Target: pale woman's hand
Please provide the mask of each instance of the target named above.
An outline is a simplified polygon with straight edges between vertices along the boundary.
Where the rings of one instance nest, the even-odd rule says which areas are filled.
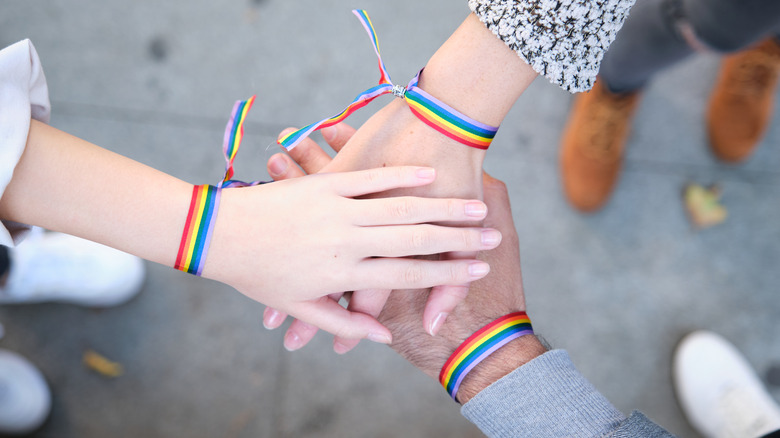
[[[473,281],[487,275],[490,266],[477,260],[429,261],[403,257],[454,251],[475,251],[495,248],[500,240],[500,233],[494,229],[449,227],[426,224],[432,222],[477,222],[484,218],[487,207],[479,200],[435,199],[404,197],[381,199],[355,199],[362,196],[393,189],[424,186],[434,181],[435,173],[432,168],[404,166],[334,174],[319,174],[260,186],[223,191],[219,213],[203,276],[229,284],[249,297],[345,339],[368,339],[384,343],[391,342],[390,332],[369,315],[345,309],[327,295],[345,291],[369,289],[406,289]]]
[[[277,154],[269,159],[268,166],[269,174],[276,180],[296,178],[306,174],[316,173],[327,167],[332,160],[330,156],[318,145],[312,139],[306,139],[287,155]],[[376,317],[381,311],[391,291],[375,288],[366,290],[356,290],[354,294],[349,295],[349,310],[363,313]],[[313,338],[317,331],[316,327],[296,319],[288,329],[284,341],[285,347],[289,350],[295,350],[301,348]],[[355,129],[346,124],[342,123],[322,131],[328,145],[341,155],[343,148],[355,134]],[[271,330],[280,326],[286,317],[284,313],[272,308],[267,308],[264,314],[264,325]],[[357,345],[358,340],[348,339],[336,336],[334,340],[334,350],[339,353],[345,353]],[[335,294],[330,297],[337,302],[343,294]],[[450,311],[458,302],[446,304],[451,307],[445,311]],[[474,256],[463,256],[460,258],[468,260]]]

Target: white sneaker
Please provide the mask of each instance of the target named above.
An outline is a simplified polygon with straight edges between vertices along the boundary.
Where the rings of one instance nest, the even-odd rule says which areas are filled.
[[[676,349],[673,366],[674,385],[680,405],[692,426],[702,435],[709,438],[757,438],[780,429],[780,407],[770,396],[750,365],[734,346],[722,337],[709,331],[698,331],[685,336]]]
[[[21,356],[11,351],[0,349],[0,433],[9,434],[24,434],[32,432],[41,426],[48,416],[51,408],[51,395],[45,380],[39,370],[31,363]]]
[[[54,301],[67,302],[90,307],[107,307],[124,303],[134,296],[140,291],[145,275],[144,262],[137,257],[87,240],[64,234],[38,231],[33,233],[16,248],[10,248],[11,265],[8,280],[5,287],[0,290],[0,304],[18,304]]]

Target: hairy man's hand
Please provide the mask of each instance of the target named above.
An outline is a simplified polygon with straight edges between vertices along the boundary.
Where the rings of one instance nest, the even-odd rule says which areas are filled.
[[[445,361],[464,340],[482,327],[504,315],[525,309],[525,303],[520,264],[519,244],[512,217],[508,194],[505,184],[485,173],[483,177],[484,199],[489,211],[484,224],[502,231],[503,241],[497,249],[482,253],[481,258],[491,265],[491,272],[483,279],[472,283],[468,297],[453,310],[436,337],[431,336],[422,329],[418,322],[424,309],[426,296],[418,291],[395,291],[388,300],[378,319],[394,334],[392,348],[422,371],[436,379]],[[523,336],[504,346],[476,367],[464,380],[458,393],[458,400],[464,403],[484,388],[533,358],[543,353],[545,349],[534,336]]]

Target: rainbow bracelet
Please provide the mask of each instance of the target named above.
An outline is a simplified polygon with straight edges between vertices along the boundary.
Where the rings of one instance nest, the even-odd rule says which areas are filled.
[[[457,393],[460,385],[468,373],[477,365],[491,354],[514,339],[534,332],[529,318],[525,312],[516,312],[502,317],[485,326],[465,340],[446,361],[439,375],[439,381],[452,398],[457,402]]]
[[[200,277],[205,264],[205,260],[213,232],[221,195],[221,189],[211,185],[199,185],[193,187],[192,197],[176,261],[174,268]]]
[[[358,95],[343,111],[335,115],[304,127],[279,139],[278,143],[289,151],[315,131],[339,123],[360,108],[365,106],[376,98],[386,94],[392,94],[405,100],[413,113],[422,121],[444,135],[468,146],[484,150],[488,149],[499,128],[481,123],[466,116],[440,101],[424,91],[417,86],[422,69],[406,87],[393,84],[381,57],[377,36],[370,18],[365,10],[352,10],[363,25],[371,40],[377,57],[380,74],[379,84]]]
[[[223,152],[226,162],[226,170],[224,178],[215,186],[211,185],[194,185],[191,201],[174,267],[175,269],[199,276],[202,274],[216,221],[222,190],[227,188],[252,186],[265,183],[260,181],[247,183],[230,179],[234,176],[234,161],[242,140],[244,131],[243,126],[248,112],[255,100],[253,95],[249,100],[236,102],[226,128],[223,144]]]

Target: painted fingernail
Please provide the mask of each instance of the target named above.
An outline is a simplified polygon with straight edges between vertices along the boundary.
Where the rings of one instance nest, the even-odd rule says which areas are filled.
[[[488,264],[483,262],[474,262],[469,265],[468,270],[469,274],[473,277],[481,278],[485,276],[489,272],[490,268]]]
[[[337,136],[338,127],[334,125],[335,126],[331,126],[321,129],[321,133],[326,141],[329,142],[335,139]]]
[[[480,202],[468,202],[465,206],[465,212],[466,216],[472,217],[481,218],[485,217],[487,212],[487,207],[484,203]]]
[[[264,317],[263,324],[266,329],[271,330],[278,328],[281,323],[282,323],[281,318],[281,314],[277,311],[268,307],[265,311]]]
[[[340,342],[336,341],[334,343],[334,351],[338,354],[344,354],[348,352],[349,350],[348,346]]]
[[[436,336],[441,327],[446,319],[449,313],[441,312],[435,318],[430,325],[429,332],[430,336]]]
[[[427,180],[431,180],[435,179],[436,174],[435,169],[431,168],[421,168],[416,171],[416,173],[417,177],[421,179]]]
[[[377,343],[385,344],[389,344],[393,341],[389,335],[382,333],[369,333],[367,337],[370,340]]]
[[[285,174],[288,168],[288,165],[285,159],[284,159],[279,156],[273,159],[269,164],[269,173],[273,176],[281,176]]]
[[[500,243],[502,236],[500,232],[496,230],[484,230],[481,234],[481,240],[484,245],[489,246],[496,246]]]
[[[289,351],[295,351],[301,348],[301,339],[296,333],[292,332],[288,332],[285,336],[284,343],[284,348]]]

